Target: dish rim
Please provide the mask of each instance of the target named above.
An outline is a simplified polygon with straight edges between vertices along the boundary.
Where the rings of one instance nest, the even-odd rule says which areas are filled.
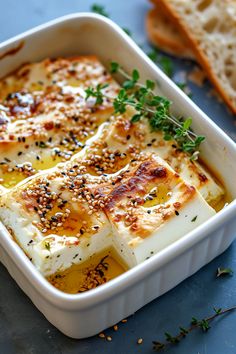
[[[167,263],[199,242],[225,223],[236,213],[236,198],[230,204],[208,220],[167,247],[152,257],[105,284],[84,293],[76,294],[67,294],[57,289],[49,283],[30,261],[18,244],[13,240],[4,225],[0,221],[0,244],[8,254],[19,270],[26,276],[33,287],[47,300],[58,307],[70,310],[84,308],[103,302],[109,297],[117,295],[133,285],[138,279],[141,280],[156,271]],[[14,46],[19,42],[35,34],[71,20],[80,19],[96,20],[104,23],[123,38],[121,39],[126,42],[140,57],[144,63],[149,66],[161,77],[169,84],[175,95],[181,96],[182,100],[187,101],[191,109],[200,115],[201,119],[213,128],[215,136],[218,135],[224,142],[227,147],[236,154],[236,144],[194,103],[159,69],[124,31],[116,24],[111,20],[100,15],[84,12],[80,13],[74,13],[57,18],[35,27],[0,43],[0,52],[8,49],[8,47]],[[196,122],[196,125],[200,123]]]

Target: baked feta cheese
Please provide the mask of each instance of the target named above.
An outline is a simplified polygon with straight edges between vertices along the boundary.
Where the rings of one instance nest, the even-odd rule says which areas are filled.
[[[196,187],[207,202],[214,206],[224,197],[225,191],[220,185],[201,163],[195,161],[191,161],[188,154],[179,150],[176,144],[173,140],[164,141],[162,132],[151,131],[147,119],[142,119],[138,122],[132,124],[130,120],[135,111],[130,107],[125,114],[117,116],[112,116],[110,125],[105,125],[102,133],[98,135],[86,154],[87,158],[82,162],[86,168],[85,170],[94,174],[113,173],[121,168],[130,161],[136,159],[138,154],[145,152],[154,152],[167,162],[186,182]]]
[[[215,214],[214,209],[209,206],[195,187],[188,184],[165,162],[153,153],[149,158],[144,160],[133,167],[116,187],[110,192],[108,202],[105,208],[106,215],[111,223],[114,236],[115,247],[120,254],[131,268],[132,267],[147,259],[189,232]]]
[[[42,173],[28,181],[20,184],[9,192],[2,195],[0,205],[0,218],[40,272],[46,276],[65,269],[76,263],[84,262],[94,255],[106,249],[113,248],[130,268],[139,263],[178,239],[215,214],[214,210],[209,206],[194,187],[184,182],[180,176],[165,162],[155,154],[141,154],[138,160],[128,163],[122,170],[107,176],[96,176],[84,173],[80,165],[68,163],[62,168],[54,168],[48,173]]]
[[[13,74],[0,81],[0,178],[3,186],[10,188],[25,178],[38,172],[52,167],[62,161],[66,161],[86,146],[86,141],[96,133],[98,126],[109,119],[113,110],[112,102],[105,99],[102,104],[94,106],[94,98],[86,99],[86,89],[90,86],[95,87],[99,84],[108,86],[102,91],[111,97],[115,95],[119,87],[95,56],[85,56],[65,59],[49,60],[25,65]]]
[[[39,63],[27,64],[10,76],[0,81],[0,189],[0,218],[11,234],[39,271],[46,277],[69,268],[74,264],[82,264],[107,249],[113,249],[128,267],[133,267],[179,239],[215,214],[213,207],[224,195],[224,190],[214,178],[200,162],[191,161],[186,153],[180,151],[173,140],[165,141],[161,132],[151,131],[147,118],[132,124],[131,118],[136,112],[130,106],[122,116],[114,113],[112,100],[119,90],[119,86],[96,58],[91,56],[64,59],[46,60]],[[102,89],[106,97],[102,103],[96,104],[96,98],[92,97],[86,100],[86,89],[91,86],[95,89],[98,84],[105,85]]]
[[[57,171],[47,174],[42,174],[37,177],[33,177],[30,181],[21,183],[21,185],[2,196],[0,209],[1,219],[17,242],[32,261],[40,272],[46,276],[70,267],[74,263],[82,263],[98,252],[104,250],[110,245],[111,231],[109,224],[106,217],[101,208],[97,207],[92,208],[91,199],[91,195],[87,183],[95,184],[96,182],[80,175],[75,178],[70,173],[66,176]]]

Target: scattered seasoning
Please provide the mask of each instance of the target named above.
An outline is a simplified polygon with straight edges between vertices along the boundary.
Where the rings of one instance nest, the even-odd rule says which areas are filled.
[[[112,341],[112,337],[110,336],[108,336],[106,337],[107,341]]]
[[[141,338],[140,338],[137,340],[137,344],[141,345],[143,343],[143,339]]]
[[[191,222],[195,222],[198,216],[196,215],[191,221]]]
[[[39,147],[42,148],[46,148],[47,147],[45,143],[46,142],[40,141],[38,144]]]
[[[78,293],[79,293],[95,288],[100,285],[106,283],[108,280],[105,273],[108,269],[108,264],[106,260],[108,256],[104,256],[101,260],[97,265],[96,267],[88,268],[88,270],[86,270],[86,277],[84,283],[78,291]]]
[[[50,251],[50,243],[47,241],[46,240],[44,244],[45,248],[46,249],[49,251]]]

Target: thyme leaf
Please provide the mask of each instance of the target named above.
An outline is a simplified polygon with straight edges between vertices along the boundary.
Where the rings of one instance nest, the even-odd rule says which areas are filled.
[[[51,247],[49,242],[47,241],[45,241],[44,245],[46,250],[50,251],[50,249]]]
[[[169,332],[165,332],[165,341],[163,342],[157,341],[153,341],[153,349],[156,351],[161,351],[165,349],[170,345],[174,345],[177,344],[183,339],[192,331],[197,329],[201,329],[204,332],[206,332],[211,328],[210,323],[212,322],[218,317],[234,311],[236,310],[236,306],[233,306],[233,307],[222,310],[221,308],[213,308],[214,312],[214,314],[206,318],[199,320],[193,316],[190,325],[188,328],[180,327],[180,331],[179,332],[176,336],[172,336]]]
[[[148,57],[153,61],[158,64],[165,73],[165,74],[171,78],[172,77],[174,72],[173,63],[170,58],[163,56],[159,53],[157,49],[153,48],[150,52],[147,53]]]
[[[104,6],[97,4],[93,4],[91,7],[91,11],[93,12],[109,18],[109,14],[106,11]]]
[[[230,268],[224,268],[218,267],[216,276],[219,277],[223,276],[230,275],[232,276],[233,274],[233,270]]]
[[[164,134],[164,139],[169,140],[174,139],[178,145],[178,148],[191,155],[191,160],[196,160],[198,156],[198,148],[205,138],[204,136],[197,136],[191,129],[192,119],[188,118],[184,120],[182,117],[177,118],[171,114],[170,109],[172,102],[165,97],[154,94],[155,82],[147,79],[145,84],[139,83],[140,75],[137,69],[132,70],[131,75],[127,74],[119,64],[115,62],[111,62],[111,73],[120,73],[124,80],[122,87],[115,98],[106,96],[103,90],[107,85],[98,85],[94,88],[90,87],[86,89],[86,99],[92,96],[92,97],[96,98],[95,104],[102,104],[105,98],[113,102],[114,109],[116,114],[122,114],[126,112],[127,106],[131,106],[137,111],[131,119],[131,123],[136,123],[142,118],[147,118],[152,131],[162,131]]]
[[[131,37],[132,37],[132,33],[128,28],[124,27],[122,27],[123,31],[128,35]]]

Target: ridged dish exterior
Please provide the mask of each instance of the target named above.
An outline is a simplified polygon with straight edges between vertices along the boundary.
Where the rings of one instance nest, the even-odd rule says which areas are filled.
[[[5,228],[0,224],[0,259],[18,284],[50,322],[66,335],[75,338],[85,338],[96,334],[133,313],[146,304],[174,287],[224,251],[233,241],[235,237],[236,221],[236,201],[208,221],[169,247],[142,264],[116,279],[101,287],[81,295],[70,295],[64,294],[53,288],[36,270],[21,250],[14,242]],[[175,102],[174,108],[178,113],[193,117],[194,128],[198,134],[204,134],[207,138],[207,143],[203,148],[203,154],[212,166],[220,166],[220,173],[233,198],[236,196],[236,186],[232,177],[236,175],[236,149],[234,143],[208,118],[149,60],[127,35],[109,20],[96,15],[86,14],[75,14],[53,21],[48,24],[40,26],[0,45],[0,55],[15,47],[24,40],[23,48],[14,56],[5,56],[0,62],[1,73],[4,75],[15,69],[24,62],[38,60],[49,57],[84,54],[95,54],[106,64],[111,60],[118,61],[127,71],[137,67],[144,78],[156,79],[160,85],[162,92]]]
[[[210,261],[227,249],[234,239],[234,231],[236,227],[236,220],[229,225],[224,226],[215,233],[211,234],[193,247],[178,256],[156,271],[155,270],[147,277],[139,281],[124,292],[119,293],[112,296],[107,300],[100,302],[94,306],[92,304],[88,308],[71,311],[66,310],[61,307],[53,305],[46,299],[40,296],[37,291],[8,255],[4,254],[4,249],[0,247],[0,259],[6,267],[11,275],[22,289],[31,299],[36,306],[55,327],[68,336],[75,338],[84,338],[94,335],[118,322],[122,319],[132,314],[151,301],[165,293],[193,274]]]

